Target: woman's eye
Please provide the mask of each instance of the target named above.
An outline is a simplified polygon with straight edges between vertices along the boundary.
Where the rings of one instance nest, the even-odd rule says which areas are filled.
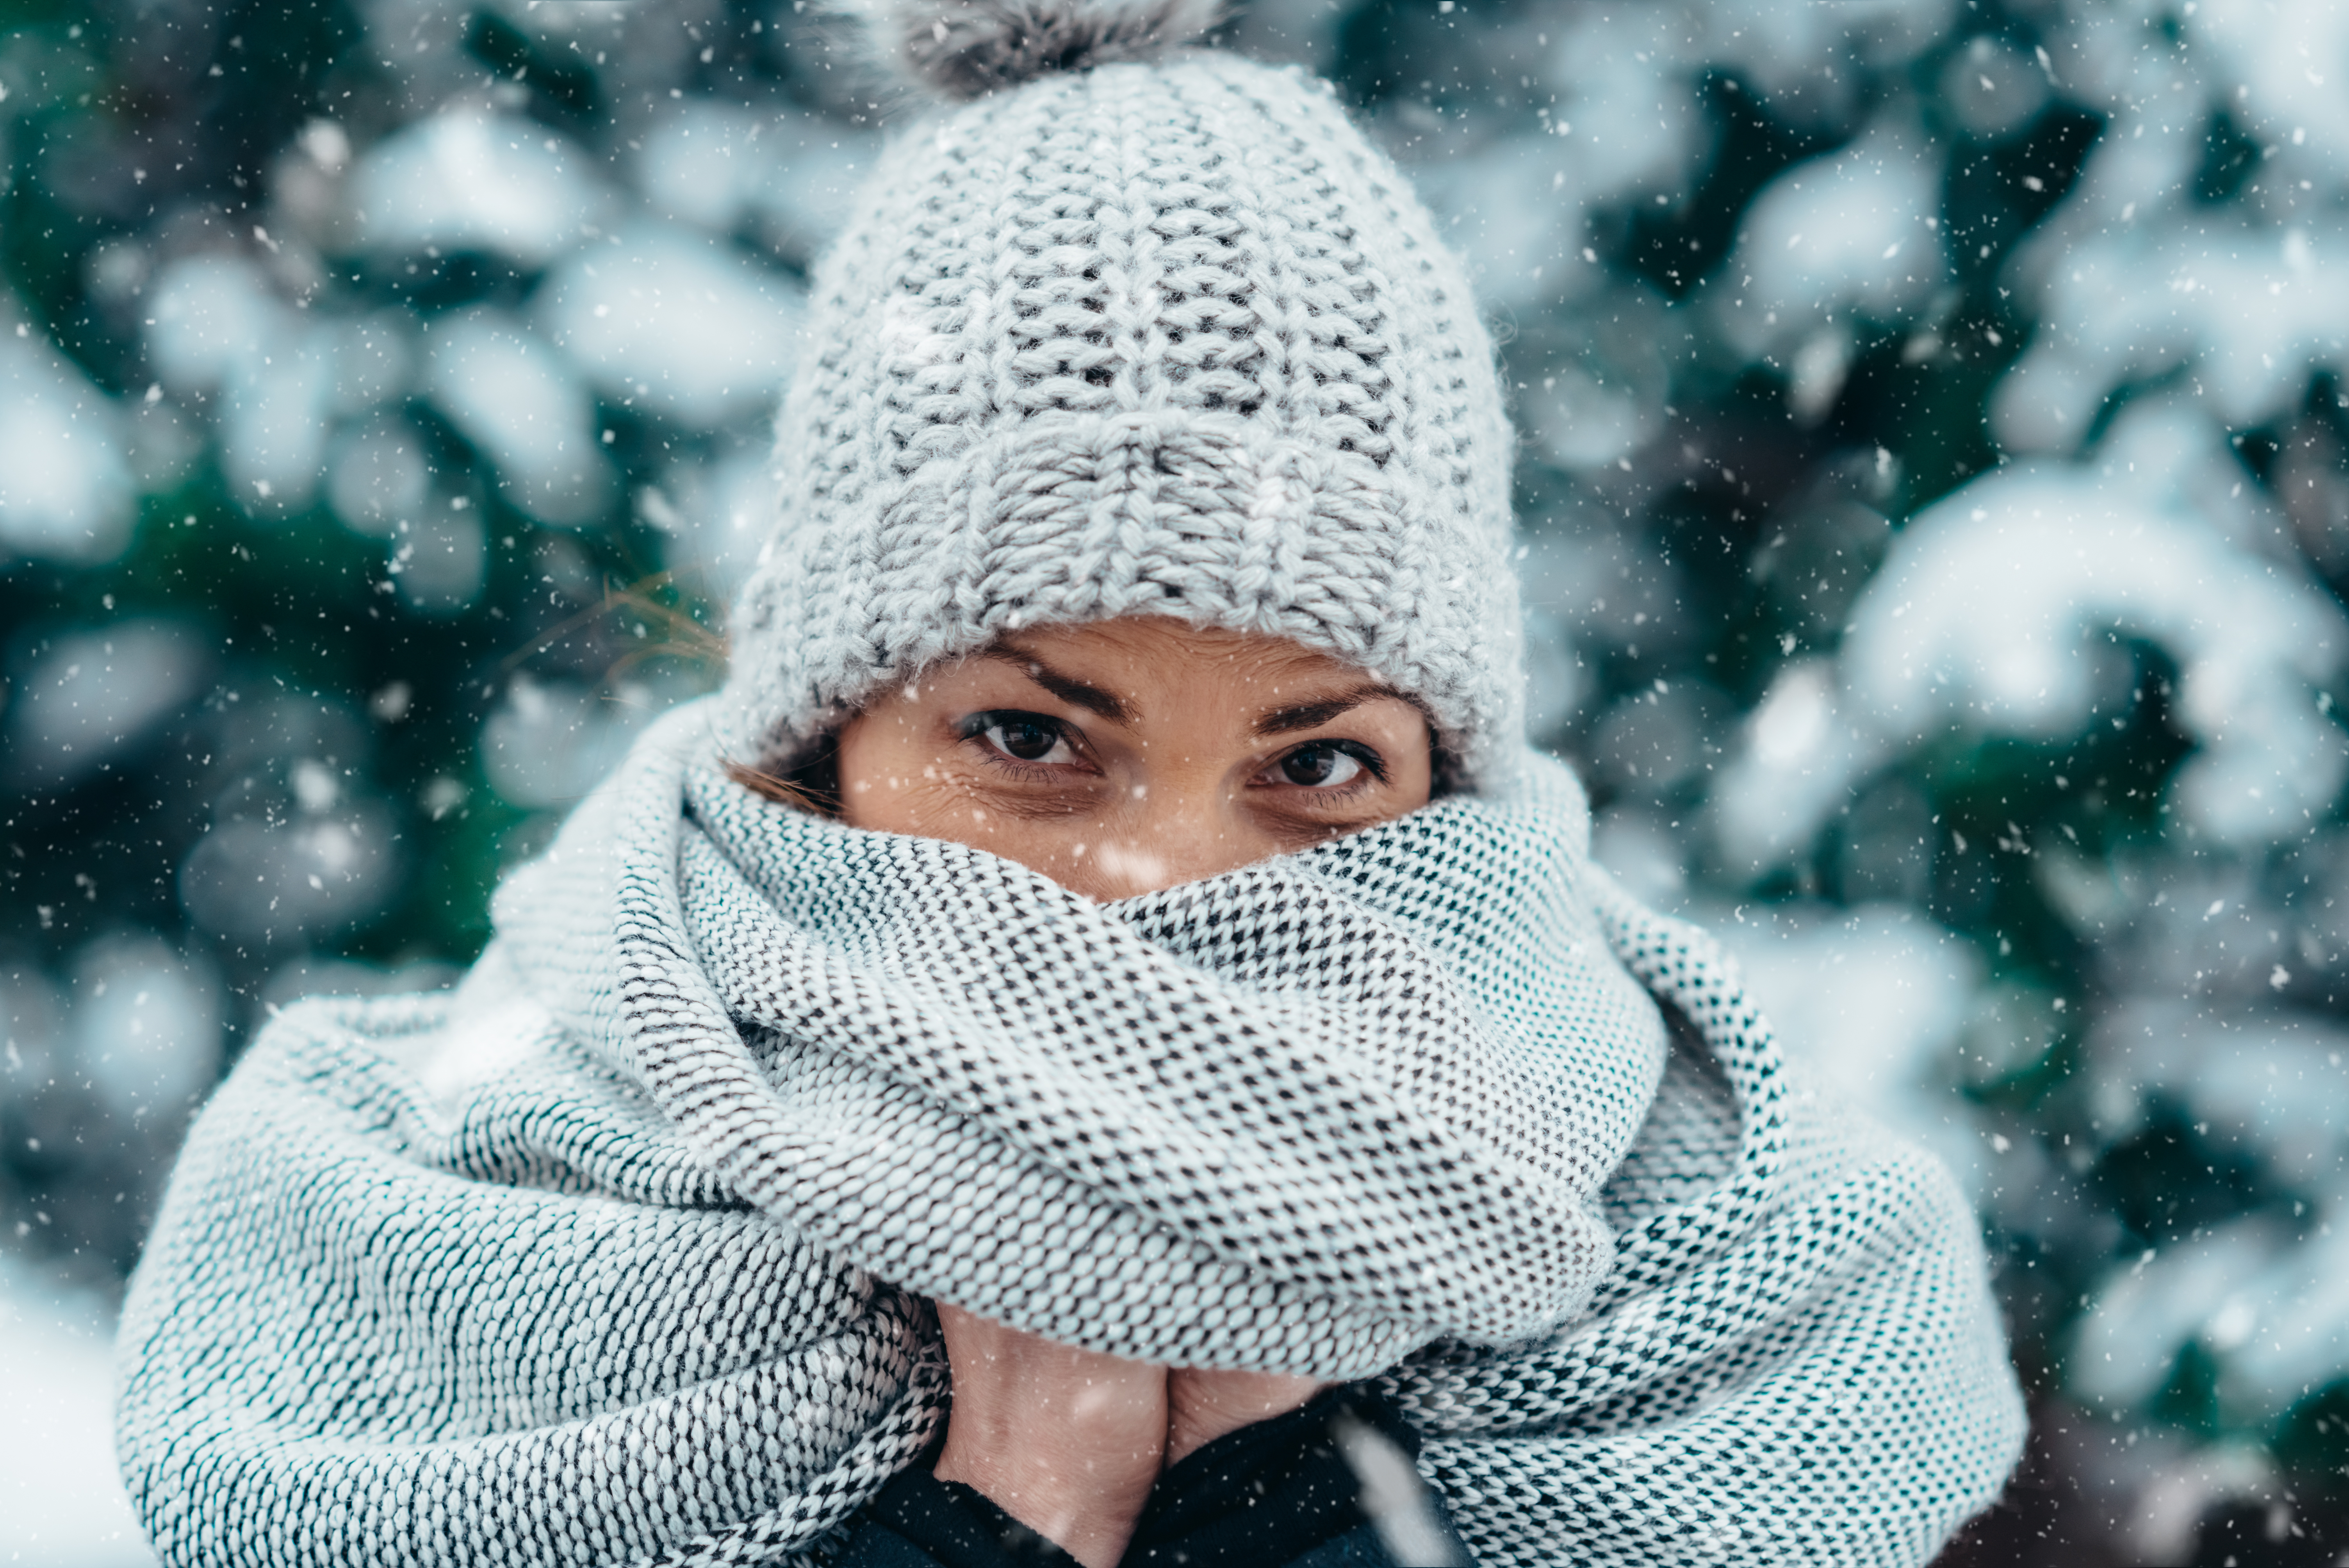
[[[1004,755],[1026,763],[1066,763],[1075,759],[1060,723],[1038,715],[992,715],[981,732],[987,741]]]
[[[1306,787],[1323,788],[1351,783],[1366,770],[1363,761],[1350,751],[1335,744],[1319,744],[1303,747],[1283,758],[1276,767],[1282,779],[1290,784]]]

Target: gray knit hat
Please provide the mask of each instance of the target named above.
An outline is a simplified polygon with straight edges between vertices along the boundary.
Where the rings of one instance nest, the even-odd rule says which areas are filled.
[[[843,237],[817,270],[802,358],[779,424],[780,521],[738,603],[720,738],[738,758],[788,768],[880,686],[1022,627],[1149,614],[1290,638],[1369,670],[1428,705],[1460,784],[1473,785],[1521,738],[1520,629],[1509,551],[1511,440],[1490,347],[1464,273],[1403,179],[1351,126],[1326,82],[1184,44],[1216,19],[1202,0],[865,0],[874,32],[902,69],[946,100],[896,137],[867,182]]]

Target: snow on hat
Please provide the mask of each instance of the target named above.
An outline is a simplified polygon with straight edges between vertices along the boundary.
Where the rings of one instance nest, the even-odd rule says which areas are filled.
[[[1213,0],[864,0],[869,34],[901,75],[937,100],[880,158],[841,240],[817,269],[800,366],[779,420],[780,521],[737,604],[720,738],[742,760],[789,768],[881,686],[1024,627],[1148,614],[1291,638],[1369,671],[1426,703],[1459,783],[1471,786],[1521,738],[1522,683],[1516,588],[1508,562],[1510,438],[1492,354],[1464,273],[1402,176],[1350,124],[1326,82],[1187,44],[1216,20]]]

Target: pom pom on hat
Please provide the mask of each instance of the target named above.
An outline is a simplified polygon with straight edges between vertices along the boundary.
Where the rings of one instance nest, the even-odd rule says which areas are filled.
[[[881,62],[908,85],[945,99],[967,99],[1050,74],[1154,57],[1206,33],[1222,19],[1225,0],[851,0],[847,9],[865,25]]]

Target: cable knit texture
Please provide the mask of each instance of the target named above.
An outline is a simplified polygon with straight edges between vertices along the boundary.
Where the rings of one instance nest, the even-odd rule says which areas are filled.
[[[780,521],[736,609],[725,735],[736,758],[786,767],[877,686],[1021,627],[1149,613],[1290,637],[1373,672],[1428,703],[1463,783],[1515,747],[1523,722],[1517,610],[1509,557],[1511,446],[1491,349],[1463,273],[1400,174],[1353,129],[1325,83],[1212,51],[1180,50],[1164,60],[1056,74],[930,114],[899,135],[865,186],[856,215],[815,278],[808,340],[779,425]]]
[[[1378,1378],[1425,1438],[1418,1463],[1480,1564],[1920,1564],[1997,1490],[2024,1431],[1971,1212],[1935,1162],[1793,1088],[1768,1031],[1709,938],[1628,902],[1588,861],[1583,797],[1557,763],[1524,756],[1493,788],[1293,856],[1107,906],[968,847],[850,829],[761,800],[725,779],[698,709],[657,725],[547,853],[501,892],[497,941],[453,997],[299,1005],[268,1027],[194,1128],[125,1307],[119,1437],[127,1481],[164,1562],[177,1568],[748,1564],[823,1557],[851,1513],[925,1449],[943,1417],[946,1378],[926,1295],[1069,1342],[1151,1360]]]

